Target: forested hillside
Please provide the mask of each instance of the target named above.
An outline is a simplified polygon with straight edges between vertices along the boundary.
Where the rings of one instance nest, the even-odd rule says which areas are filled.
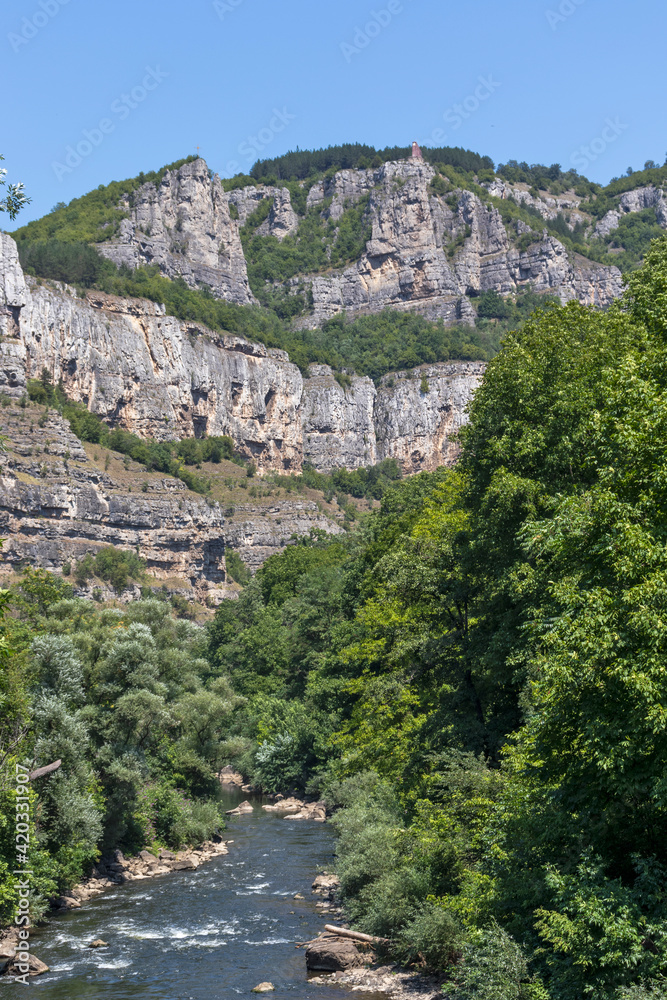
[[[476,397],[459,467],[412,477],[387,494],[360,537],[293,547],[268,562],[234,607],[222,605],[211,630],[210,661],[249,702],[236,716],[231,758],[265,788],[323,790],[337,804],[338,864],[346,908],[357,928],[391,938],[394,956],[428,963],[465,997],[599,998],[663,996],[667,930],[664,778],[666,745],[664,486],[667,301],[667,239],[656,243],[621,303],[604,315],[574,305],[550,310],[507,339]]]

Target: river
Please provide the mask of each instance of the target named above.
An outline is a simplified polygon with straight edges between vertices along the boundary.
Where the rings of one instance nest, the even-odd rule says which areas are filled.
[[[280,1000],[345,1000],[349,992],[341,986],[309,985],[303,949],[297,949],[294,943],[309,940],[324,928],[325,918],[317,911],[311,885],[316,873],[332,861],[334,832],[325,824],[285,819],[264,812],[258,802],[252,815],[230,819],[225,836],[234,840],[227,855],[210,860],[195,871],[180,872],[115,887],[67,914],[55,916],[45,927],[33,932],[32,950],[51,970],[30,983],[43,1000],[223,1000],[248,994],[261,982],[272,981],[277,991],[267,995]],[[101,937],[109,947],[91,950],[90,942]],[[382,994],[363,994],[366,1000],[387,1000]],[[236,805],[240,799],[237,795],[226,808]],[[305,900],[292,898],[300,892]]]

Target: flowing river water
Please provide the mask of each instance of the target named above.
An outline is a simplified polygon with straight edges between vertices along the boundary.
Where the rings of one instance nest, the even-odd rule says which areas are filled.
[[[253,815],[230,819],[225,836],[234,840],[227,855],[212,859],[194,871],[176,873],[115,887],[69,913],[54,917],[43,929],[34,931],[30,948],[51,970],[30,983],[41,1000],[220,1000],[247,995],[261,982],[272,981],[277,991],[267,995],[280,1000],[345,1000],[349,993],[343,986],[309,984],[303,949],[294,946],[316,936],[327,920],[314,906],[319,898],[310,892],[315,875],[332,861],[334,834],[327,824],[286,819],[264,812],[257,801]],[[91,950],[90,942],[101,937],[109,947]],[[363,994],[366,1000],[387,1000],[382,994]],[[230,809],[246,796],[228,796]],[[7,983],[5,988],[15,992],[20,985]]]

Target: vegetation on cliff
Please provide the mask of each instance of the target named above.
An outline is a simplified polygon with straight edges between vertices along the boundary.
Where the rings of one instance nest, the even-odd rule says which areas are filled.
[[[268,182],[311,179],[326,172],[333,173],[342,169],[361,169],[380,166],[385,162],[410,158],[412,147],[387,147],[381,150],[362,144],[345,144],[312,151],[296,150],[272,159],[258,160],[252,167],[250,176],[258,181]],[[493,170],[494,164],[492,159],[459,147],[443,147],[433,148],[423,147],[422,154],[428,162],[449,164],[460,170],[476,173],[481,170]]]
[[[84,404],[70,401],[61,383],[54,387],[49,371],[44,369],[39,380],[28,380],[28,394],[31,401],[58,409],[69,422],[73,433],[82,441],[99,444],[118,452],[143,465],[150,471],[160,471],[179,479],[195,492],[206,494],[210,491],[210,481],[193,471],[193,467],[200,468],[203,462],[220,463],[223,459],[241,461],[235,453],[233,441],[229,436],[224,436],[161,442],[142,438],[120,428],[111,429],[98,414],[91,412]]]

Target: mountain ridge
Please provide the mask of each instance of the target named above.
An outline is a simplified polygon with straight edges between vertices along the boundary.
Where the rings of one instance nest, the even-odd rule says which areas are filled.
[[[667,168],[652,168],[629,178],[616,179],[607,192],[571,171],[515,163],[462,171],[446,163],[411,160],[381,161],[378,165],[319,171],[302,181],[242,176],[223,182],[202,159],[190,158],[153,173],[94,192],[15,232],[24,258],[47,240],[94,242],[95,249],[126,274],[140,278],[145,271],[182,283],[191,293],[244,309],[261,304],[267,317],[277,318],[287,330],[296,331],[317,330],[333,318],[376,315],[387,309],[421,315],[427,320],[497,335],[505,306],[495,316],[484,296],[502,296],[511,310],[527,292],[606,307],[622,292],[622,272],[638,264],[648,240],[663,232],[667,211],[662,209]],[[623,208],[631,184],[638,183],[638,210]],[[300,364],[331,360],[312,350]],[[23,261],[35,275],[43,273]]]

